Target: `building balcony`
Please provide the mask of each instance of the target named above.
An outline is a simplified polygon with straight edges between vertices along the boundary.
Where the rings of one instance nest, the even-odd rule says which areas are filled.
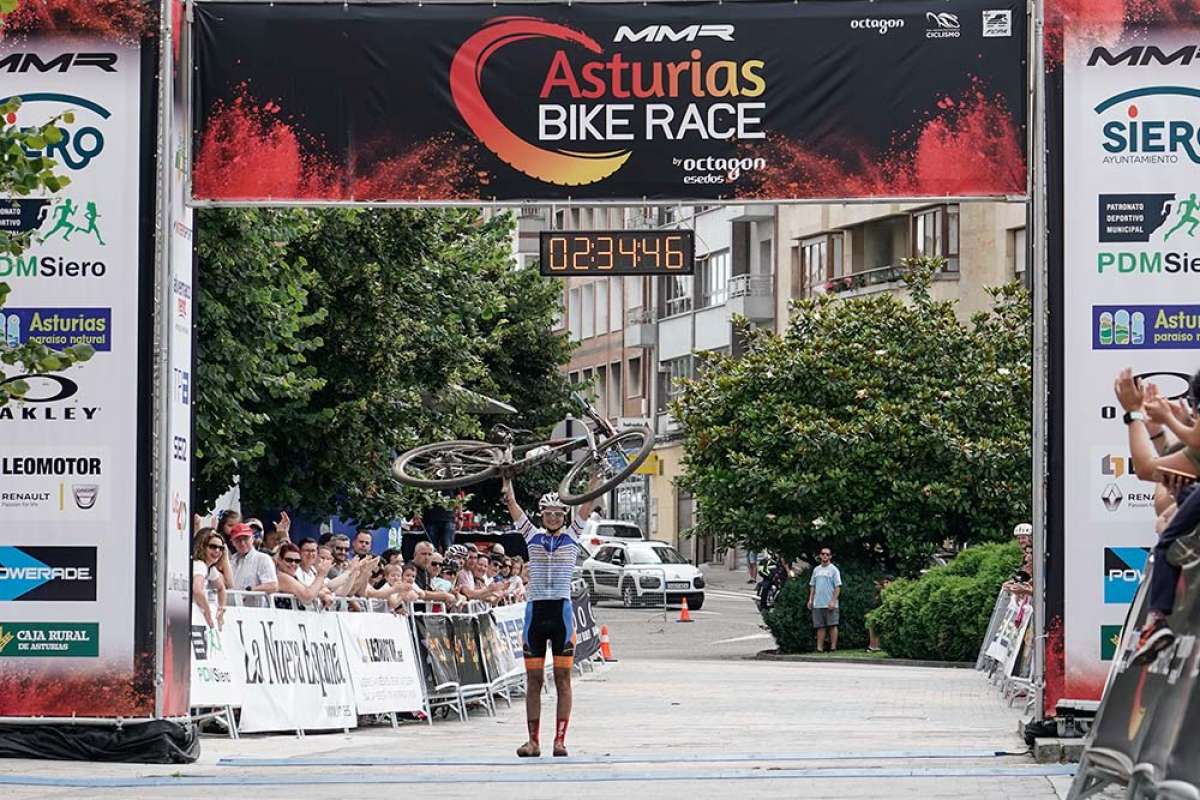
[[[904,288],[903,277],[907,269],[900,265],[888,265],[833,278],[826,282],[824,286],[825,292],[843,297],[864,296]],[[934,276],[934,281],[957,280],[959,272],[941,269]]]
[[[760,322],[774,319],[775,305],[773,296],[774,280],[772,275],[738,275],[729,280],[729,299],[726,304],[731,313],[741,315],[752,321]]]
[[[626,316],[624,339],[624,347],[649,349],[657,346],[657,327],[652,310],[640,307],[628,309]]]
[[[746,205],[734,205],[728,206],[731,222],[761,222],[773,220],[775,213],[775,206],[770,204],[748,204]]]

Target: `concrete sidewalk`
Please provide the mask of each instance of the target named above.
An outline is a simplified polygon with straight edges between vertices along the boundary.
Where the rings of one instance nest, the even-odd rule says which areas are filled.
[[[1033,800],[1057,797],[1052,783],[1066,768],[1033,765],[1016,733],[1017,712],[1004,705],[981,676],[971,671],[769,662],[631,660],[577,683],[576,706],[569,738],[573,758],[522,761],[512,754],[525,735],[523,708],[501,709],[498,716],[401,728],[360,730],[349,735],[257,736],[235,741],[206,737],[200,763],[179,767],[0,761],[0,793],[6,798],[205,798],[252,797],[257,800],[376,796],[380,791],[439,798],[558,798],[571,795],[628,800],[632,793],[652,793],[655,798],[984,798],[988,800]],[[546,697],[542,729],[547,742],[553,737],[552,697]],[[268,763],[246,762],[246,758],[279,760]]]

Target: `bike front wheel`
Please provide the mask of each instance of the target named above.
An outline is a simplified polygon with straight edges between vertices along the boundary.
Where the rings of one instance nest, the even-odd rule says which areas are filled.
[[[498,475],[501,452],[495,445],[478,441],[459,440],[442,442],[418,447],[408,451],[397,458],[393,465],[393,474],[398,481],[406,485],[419,488],[451,490],[482,482]]]
[[[561,482],[558,493],[561,501],[571,507],[594,499],[610,491],[622,482],[644,462],[652,450],[655,442],[654,436],[649,427],[622,430],[599,444],[594,453],[589,453],[573,465]],[[597,469],[602,471],[605,480],[597,487],[589,490],[588,485],[593,474]]]

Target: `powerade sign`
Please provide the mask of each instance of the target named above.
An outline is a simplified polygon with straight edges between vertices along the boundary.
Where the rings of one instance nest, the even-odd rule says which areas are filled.
[[[110,308],[2,308],[0,312],[0,338],[8,347],[16,347],[29,342],[36,342],[57,350],[79,345],[90,345],[98,352],[111,352],[112,317]]]
[[[1133,601],[1140,583],[1144,576],[1149,551],[1148,547],[1113,547],[1104,549],[1104,603],[1109,604],[1127,604]]]
[[[1092,307],[1092,350],[1105,350],[1195,349],[1200,348],[1200,305],[1133,305],[1115,306],[1105,305]]]
[[[68,546],[0,546],[0,601],[96,601],[96,548]]]

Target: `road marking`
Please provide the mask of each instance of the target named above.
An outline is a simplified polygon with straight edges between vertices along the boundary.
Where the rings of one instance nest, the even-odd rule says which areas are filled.
[[[728,644],[765,639],[771,639],[774,637],[769,633],[754,634],[715,641],[710,643],[713,645]]]
[[[747,593],[724,590],[707,590],[707,595],[724,599],[731,599],[749,601],[755,601],[755,596]]]
[[[554,764],[637,764],[773,762],[859,760],[963,759],[995,758],[1026,755],[992,748],[974,749],[859,751],[833,751],[781,754],[727,753],[691,753],[577,756],[554,760]],[[218,760],[218,766],[257,767],[344,766],[527,766],[543,763],[514,757],[486,758],[475,756],[409,757],[397,756],[301,756],[289,758],[225,757]]]
[[[568,758],[553,760],[544,757],[544,766],[488,774],[432,772],[425,774],[398,772],[383,774],[347,774],[335,772],[297,775],[180,775],[132,776],[125,778],[62,778],[37,775],[0,775],[0,785],[27,785],[52,787],[103,788],[126,788],[200,786],[292,786],[315,785],[464,784],[495,783],[544,785],[550,783],[741,781],[791,779],[901,779],[905,778],[948,779],[995,777],[1030,778],[1075,775],[1076,765],[1042,765],[998,767],[872,768],[731,769],[617,772],[611,770],[589,771],[566,771],[558,768],[573,761]]]

